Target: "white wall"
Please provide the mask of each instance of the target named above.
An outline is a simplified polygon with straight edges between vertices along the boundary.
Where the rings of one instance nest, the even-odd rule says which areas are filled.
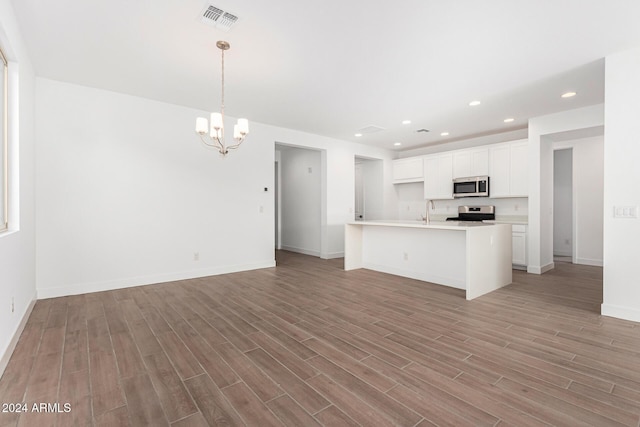
[[[640,210],[640,169],[637,164],[640,157],[640,122],[638,118],[638,100],[640,96],[640,48],[612,55],[606,58],[605,103],[604,185],[604,293],[601,314],[640,321],[640,285],[638,275],[638,268],[640,257],[636,244],[640,239],[640,219],[613,218],[614,206],[634,206]]]
[[[571,148],[573,155],[572,167],[573,197],[573,233],[576,239],[573,243],[574,259],[577,264],[603,266],[603,213],[604,181],[604,162],[603,158],[604,144],[604,137],[601,135],[593,137],[574,139],[563,141],[553,142],[553,149]],[[555,227],[555,201],[554,203],[554,229]],[[570,238],[572,230],[567,230]]]
[[[9,200],[10,204],[9,219],[10,232],[0,234],[0,376],[4,370],[17,340],[19,333],[36,297],[35,260],[35,189],[34,170],[35,164],[34,109],[34,73],[9,0],[0,0],[0,44],[8,58],[11,70],[10,101],[9,112],[17,112],[10,116],[9,131],[9,156],[11,163]],[[14,308],[11,312],[12,301]]]
[[[321,185],[322,181],[321,166],[321,151],[289,147],[277,148],[280,154],[281,182],[280,188],[281,208],[281,245],[282,249],[320,257],[321,251]]]
[[[262,136],[262,126],[254,124],[251,133],[242,147],[223,158],[214,150],[205,150],[194,131],[195,118],[204,112],[136,97],[38,78],[37,83],[37,203],[37,285],[39,298],[145,284],[269,266],[274,266],[273,141]]]
[[[573,193],[572,170],[573,156],[571,148],[567,149],[557,149],[554,153],[554,158],[553,219],[553,256],[573,256]]]
[[[321,200],[326,209],[321,212],[321,257],[342,256],[344,249],[344,223],[353,219],[354,186],[354,158],[358,155],[385,160],[385,205],[392,219],[396,213],[395,196],[390,181],[392,152],[258,123],[251,123],[251,133],[242,147],[223,159],[214,151],[204,149],[193,131],[195,119],[205,112],[116,93],[38,78],[37,83],[37,136],[41,142],[37,149],[37,185],[38,189],[37,290],[41,298],[195,277],[274,265],[274,163],[276,142],[321,150]],[[193,259],[197,251],[199,262]]]
[[[553,149],[551,136],[567,132],[583,132],[585,136],[591,136],[602,133],[602,127],[604,123],[604,105],[601,104],[529,119],[529,186],[528,253],[529,263],[527,272],[540,274],[553,268]]]

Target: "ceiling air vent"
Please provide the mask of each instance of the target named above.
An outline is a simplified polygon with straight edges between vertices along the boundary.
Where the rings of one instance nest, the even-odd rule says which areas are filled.
[[[228,32],[231,28],[238,20],[238,16],[223,10],[211,4],[206,5],[201,14],[201,22],[213,26],[222,30]]]
[[[386,130],[385,129],[381,127],[373,125],[368,125],[370,126],[367,126],[358,130],[357,132],[363,134],[367,134],[374,133],[382,131]]]

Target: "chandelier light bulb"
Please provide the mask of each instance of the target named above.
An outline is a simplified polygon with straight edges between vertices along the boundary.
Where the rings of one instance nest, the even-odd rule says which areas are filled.
[[[207,133],[208,129],[208,122],[206,118],[201,117],[196,119],[196,132],[200,134],[204,134]]]
[[[212,113],[211,116],[211,128],[214,129],[219,129],[223,128],[223,119],[221,113]]]

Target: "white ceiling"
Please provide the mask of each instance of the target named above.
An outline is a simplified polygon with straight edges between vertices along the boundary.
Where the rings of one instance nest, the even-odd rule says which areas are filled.
[[[234,117],[394,149],[393,142],[402,142],[402,149],[525,127],[530,117],[604,102],[604,56],[640,45],[640,0],[401,0],[389,3],[375,0],[272,1],[212,0],[215,5],[241,17],[228,34],[198,21],[206,0],[55,0],[12,0],[37,75],[216,112],[220,103],[220,54],[215,41],[228,40],[232,46],[226,55],[226,112]],[[354,138],[357,129],[373,125],[387,130]],[[560,99],[561,93],[572,90],[579,94],[571,99]],[[475,98],[483,102],[479,107],[467,106]],[[516,118],[513,123],[502,123],[507,116]],[[403,119],[413,120],[411,125],[401,125]],[[431,130],[428,134],[415,132],[422,128]],[[439,136],[442,131],[451,132],[448,137]]]

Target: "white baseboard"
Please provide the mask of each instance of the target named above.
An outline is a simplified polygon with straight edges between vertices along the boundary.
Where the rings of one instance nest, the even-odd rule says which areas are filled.
[[[534,266],[530,265],[526,268],[528,273],[537,274],[542,274],[546,272],[555,268],[555,265],[552,261],[551,263],[541,266]]]
[[[605,304],[603,303],[601,306],[601,313],[603,316],[607,316],[631,321],[640,322],[640,309],[633,307],[615,306],[617,305]]]
[[[329,259],[344,258],[344,252],[335,252],[333,253],[329,253],[325,255],[327,256],[322,256],[323,259]]]
[[[571,257],[574,254],[570,251],[554,251],[553,254],[555,256]]]
[[[0,360],[0,377],[2,377],[20,337],[25,327],[31,313],[36,303],[35,297],[29,304],[22,317],[18,326]]]
[[[194,270],[168,274],[127,278],[111,281],[86,283],[63,287],[37,289],[37,298],[42,299],[96,292],[161,283],[182,280],[218,275],[265,268],[275,267],[275,260],[262,262],[218,267]]]
[[[312,250],[308,249],[282,245],[282,250],[299,253],[301,254],[313,256],[318,257],[322,256],[321,255],[320,251]]]
[[[603,267],[603,262],[602,260],[592,259],[581,258],[577,258],[576,260],[576,264],[595,266]]]

